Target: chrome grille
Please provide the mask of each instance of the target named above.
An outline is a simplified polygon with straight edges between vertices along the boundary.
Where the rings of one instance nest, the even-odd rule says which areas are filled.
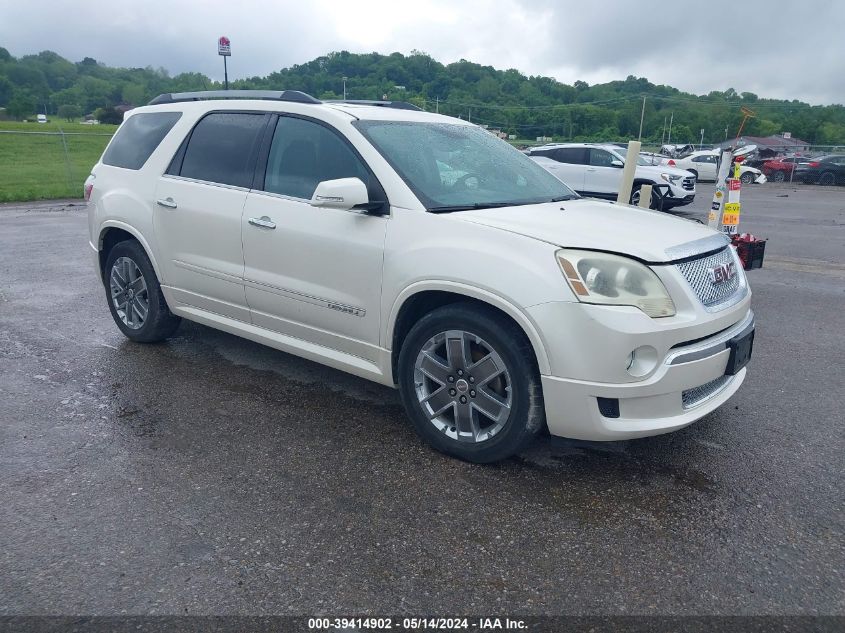
[[[729,306],[737,302],[744,296],[746,287],[742,270],[741,264],[734,256],[731,247],[727,246],[720,251],[708,256],[676,264],[677,267],[705,307],[710,311],[715,311]],[[710,279],[708,269],[731,262],[736,265],[737,274],[727,282],[715,283]]]
[[[682,184],[683,189],[690,191],[694,190],[695,182],[695,177],[687,177],[683,179]]]
[[[720,393],[733,380],[733,376],[724,375],[714,380],[694,388],[689,389],[682,392],[682,404],[684,409],[690,409],[701,404]]]

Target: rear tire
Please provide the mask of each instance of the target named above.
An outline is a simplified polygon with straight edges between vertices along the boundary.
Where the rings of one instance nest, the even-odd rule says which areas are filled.
[[[149,343],[161,341],[173,334],[182,320],[170,312],[151,263],[142,246],[135,240],[121,241],[113,247],[107,258],[104,273],[104,283],[108,305],[117,326],[126,337],[136,342]]]
[[[403,405],[417,433],[439,451],[470,462],[487,463],[502,460],[523,450],[546,424],[539,372],[532,346],[521,329],[501,314],[467,303],[457,303],[438,308],[421,318],[412,328],[402,344],[398,365],[398,382]]]

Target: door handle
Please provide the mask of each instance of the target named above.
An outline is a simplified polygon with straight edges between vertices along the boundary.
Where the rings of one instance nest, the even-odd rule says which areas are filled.
[[[263,228],[272,229],[276,229],[276,224],[267,216],[263,216],[260,218],[249,218],[249,224]]]
[[[158,205],[167,208],[177,208],[177,204],[172,197],[169,197],[165,199],[158,199],[156,202]]]
[[[598,170],[595,168],[589,168],[585,171],[592,172],[594,172]]]

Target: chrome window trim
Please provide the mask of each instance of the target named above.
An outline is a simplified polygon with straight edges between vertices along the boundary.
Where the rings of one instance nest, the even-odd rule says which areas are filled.
[[[233,185],[198,179],[178,175],[166,174],[162,174],[163,179],[164,178],[205,185],[245,192],[250,192],[249,188]]]

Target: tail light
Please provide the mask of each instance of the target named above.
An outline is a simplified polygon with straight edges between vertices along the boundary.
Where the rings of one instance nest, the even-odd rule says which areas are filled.
[[[670,159],[667,163],[668,166],[674,167],[676,166],[676,162],[674,160]]]
[[[821,162],[815,161],[807,163],[809,166],[814,168],[819,167],[820,163]]]
[[[90,201],[90,199],[93,189],[93,183],[85,183],[84,188],[84,201],[86,202]]]

